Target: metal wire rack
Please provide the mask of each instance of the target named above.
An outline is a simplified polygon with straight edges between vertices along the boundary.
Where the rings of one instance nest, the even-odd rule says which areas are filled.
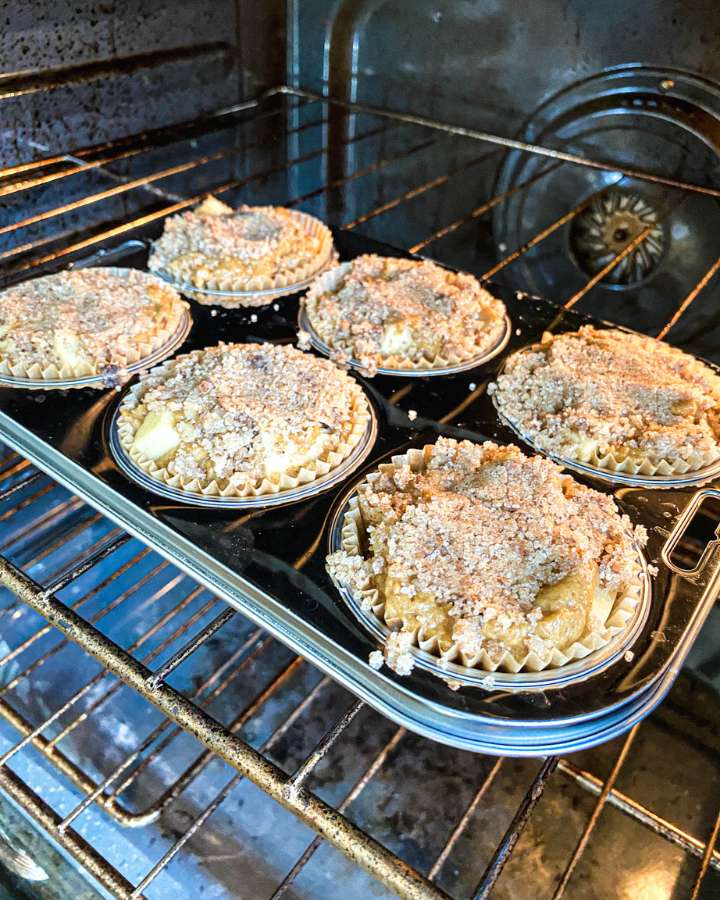
[[[620,775],[645,725],[636,725],[595,772],[580,760],[551,758],[511,775],[508,761],[474,758],[475,788],[434,825],[426,845],[410,853],[396,836],[374,837],[364,825],[362,800],[385,775],[405,743],[420,740],[386,722],[266,635],[9,450],[0,459],[0,579],[6,588],[0,617],[15,622],[12,645],[0,644],[0,787],[110,894],[121,898],[152,897],[164,871],[246,778],[305,823],[302,846],[273,890],[276,898],[289,892],[323,842],[331,844],[397,894],[406,897],[489,896],[539,810],[545,789],[562,777],[594,798],[554,881],[552,897],[564,896],[606,809],[619,811],[695,859],[687,893],[698,898],[711,869],[720,870],[720,854],[716,849],[720,813],[707,831],[696,836],[618,787]],[[690,192],[716,199],[719,191],[408,115],[327,100],[311,93],[283,87],[205,119],[108,144],[52,155],[0,171],[0,197],[55,188],[77,196],[0,227],[9,245],[0,255],[8,282],[146,231],[171,213],[188,208],[210,190],[217,194],[240,190],[248,202],[278,202],[322,213],[343,228],[367,228],[419,202],[432,228],[406,244],[443,259],[443,239],[476,223],[496,206],[559,166],[592,166],[622,177],[663,183],[671,195],[665,215]],[[92,839],[97,815],[141,830],[181,805],[220,759],[228,774],[142,869],[100,852]],[[467,192],[454,190],[505,149],[540,154],[552,160],[538,175],[467,210]],[[502,778],[516,781],[512,804],[500,811],[501,830],[492,849],[468,865],[467,841]],[[134,745],[109,751],[102,769],[90,762],[82,747],[120,709],[136,726]],[[482,277],[494,277],[573,220],[588,203],[587,198],[487,269]],[[31,788],[30,766],[50,763],[69,786],[63,798],[42,797]],[[676,307],[657,335],[665,337],[718,272],[720,256]],[[575,305],[649,235],[649,228],[630,241],[563,306]],[[355,755],[358,761],[342,791],[323,791],[321,772]],[[40,699],[44,682],[70,670],[63,703],[47,709]],[[345,153],[346,175],[327,179],[329,153]],[[354,116],[352,128],[328,144],[339,113]],[[377,738],[358,752],[358,725]],[[351,215],[347,215],[349,191],[372,182],[372,189],[354,193]],[[439,747],[431,752],[450,762],[458,753]],[[355,203],[359,194],[374,198],[365,210]],[[74,218],[80,209],[93,212],[91,223]],[[446,168],[434,172],[440,145]],[[315,178],[312,190],[297,194],[298,187]],[[269,133],[275,142],[270,152],[262,137]],[[463,410],[455,408],[442,419],[448,422]]]

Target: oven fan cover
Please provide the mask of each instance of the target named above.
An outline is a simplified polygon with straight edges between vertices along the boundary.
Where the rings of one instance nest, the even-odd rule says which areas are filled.
[[[715,258],[714,237],[720,227],[720,205],[715,198],[610,171],[566,163],[558,165],[545,156],[509,150],[499,171],[496,193],[509,191],[546,169],[550,171],[494,208],[493,233],[498,260],[519,247],[569,211],[578,209],[573,219],[501,272],[511,286],[563,302],[595,276],[623,246],[650,225],[650,236],[616,268],[603,278],[593,293],[593,314],[621,321],[664,320]],[[712,187],[720,185],[720,86],[686,72],[627,65],[606,71],[562,90],[531,115],[520,136],[524,141],[676,180]]]

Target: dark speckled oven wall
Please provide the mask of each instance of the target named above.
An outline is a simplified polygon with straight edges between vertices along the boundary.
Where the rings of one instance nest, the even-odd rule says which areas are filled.
[[[108,0],[100,3],[87,0],[5,0],[0,3],[0,151],[3,165],[104,141],[193,117],[232,104],[284,79],[285,60],[283,3],[239,0]]]

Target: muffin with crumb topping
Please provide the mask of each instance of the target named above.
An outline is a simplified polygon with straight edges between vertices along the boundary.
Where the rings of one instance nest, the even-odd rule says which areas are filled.
[[[327,566],[332,578],[390,629],[383,651],[385,661],[401,675],[413,669],[415,648],[426,650],[446,664],[450,662],[491,672],[541,671],[585,656],[625,630],[639,604],[642,582],[640,550],[646,536],[619,513],[612,498],[577,483],[554,463],[539,456],[527,457],[516,447],[439,438],[436,443],[398,457],[365,478],[350,503],[343,526],[342,548],[328,557]]]
[[[121,404],[118,425],[119,442],[135,464],[155,480],[187,492],[226,497],[248,497],[275,493],[313,482],[341,464],[365,437],[370,415],[368,403],[358,383],[331,362],[280,344],[224,344],[182,355],[148,372],[131,388]]]
[[[154,242],[148,265],[150,269],[179,284],[199,288],[197,292],[184,288],[185,293],[201,303],[231,307],[263,305],[282,295],[296,290],[335,259],[332,235],[323,223],[308,214],[275,206],[242,206],[234,209],[211,196],[193,209],[167,218],[161,238]],[[215,296],[205,291],[237,292],[238,296]],[[253,292],[262,292],[258,297],[251,296]]]
[[[401,370],[428,370],[453,366],[478,358],[489,358],[493,350],[498,351],[507,329],[505,305],[486,291],[472,275],[447,270],[431,262],[371,255],[362,256],[333,268],[315,280],[304,300],[308,325],[333,355],[352,360],[372,374],[379,368]]]
[[[48,275],[23,282],[0,292],[0,375],[46,382],[79,379],[118,373],[160,351],[177,333],[187,313],[188,306],[171,287],[153,275],[133,269],[90,267]]]
[[[652,338],[617,330],[584,326],[576,332],[544,336],[542,342],[511,355],[496,383],[488,388],[498,409],[535,447],[565,459],[578,461],[603,470],[651,476],[692,473],[720,459],[720,378],[713,369],[688,354]]]

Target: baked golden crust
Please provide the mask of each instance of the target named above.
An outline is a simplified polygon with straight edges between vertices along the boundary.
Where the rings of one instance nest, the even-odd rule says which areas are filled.
[[[647,475],[670,475],[695,471],[720,458],[720,379],[713,370],[690,355],[654,339],[617,330],[584,326],[576,332],[544,337],[543,342],[508,358],[504,372],[489,389],[499,410],[539,448],[563,457],[610,470]]]
[[[333,260],[332,234],[322,222],[306,214],[274,206],[244,206],[234,209],[210,196],[195,209],[167,218],[162,236],[154,243],[148,264],[151,271],[160,272],[179,284],[189,284],[201,289],[246,292],[276,290],[273,294],[260,297],[221,298],[194,292],[190,295],[200,302],[214,305],[237,306],[264,305],[290,287],[307,280]]]
[[[304,299],[309,324],[322,341],[336,354],[355,359],[372,374],[378,367],[400,369],[433,369],[458,364],[480,356],[498,345],[506,329],[504,304],[485,290],[473,276],[447,270],[431,262],[371,255],[358,257],[319,276]]]
[[[177,357],[143,376],[122,401],[118,422],[119,441],[132,460],[154,479],[185,491],[228,497],[248,497],[279,492],[308,483],[328,473],[349,456],[365,434],[369,417],[368,403],[358,384],[332,363],[287,346],[268,344],[223,344]]]
[[[440,438],[436,443],[393,460],[362,481],[346,518],[342,550],[328,556],[327,565],[332,577],[393,630],[385,649],[385,660],[402,675],[413,669],[412,645],[417,645],[444,659],[491,671],[539,670],[582,657],[608,642],[629,620],[638,601],[641,579],[637,544],[646,539],[642,528],[634,531],[609,497],[578,484],[547,458],[524,456],[518,448]]]
[[[153,275],[133,269],[85,268],[44,276],[14,286],[0,293],[0,374],[19,378],[50,381],[104,375],[110,370],[119,371],[149,356],[167,343],[177,331],[189,305],[168,285]]]

